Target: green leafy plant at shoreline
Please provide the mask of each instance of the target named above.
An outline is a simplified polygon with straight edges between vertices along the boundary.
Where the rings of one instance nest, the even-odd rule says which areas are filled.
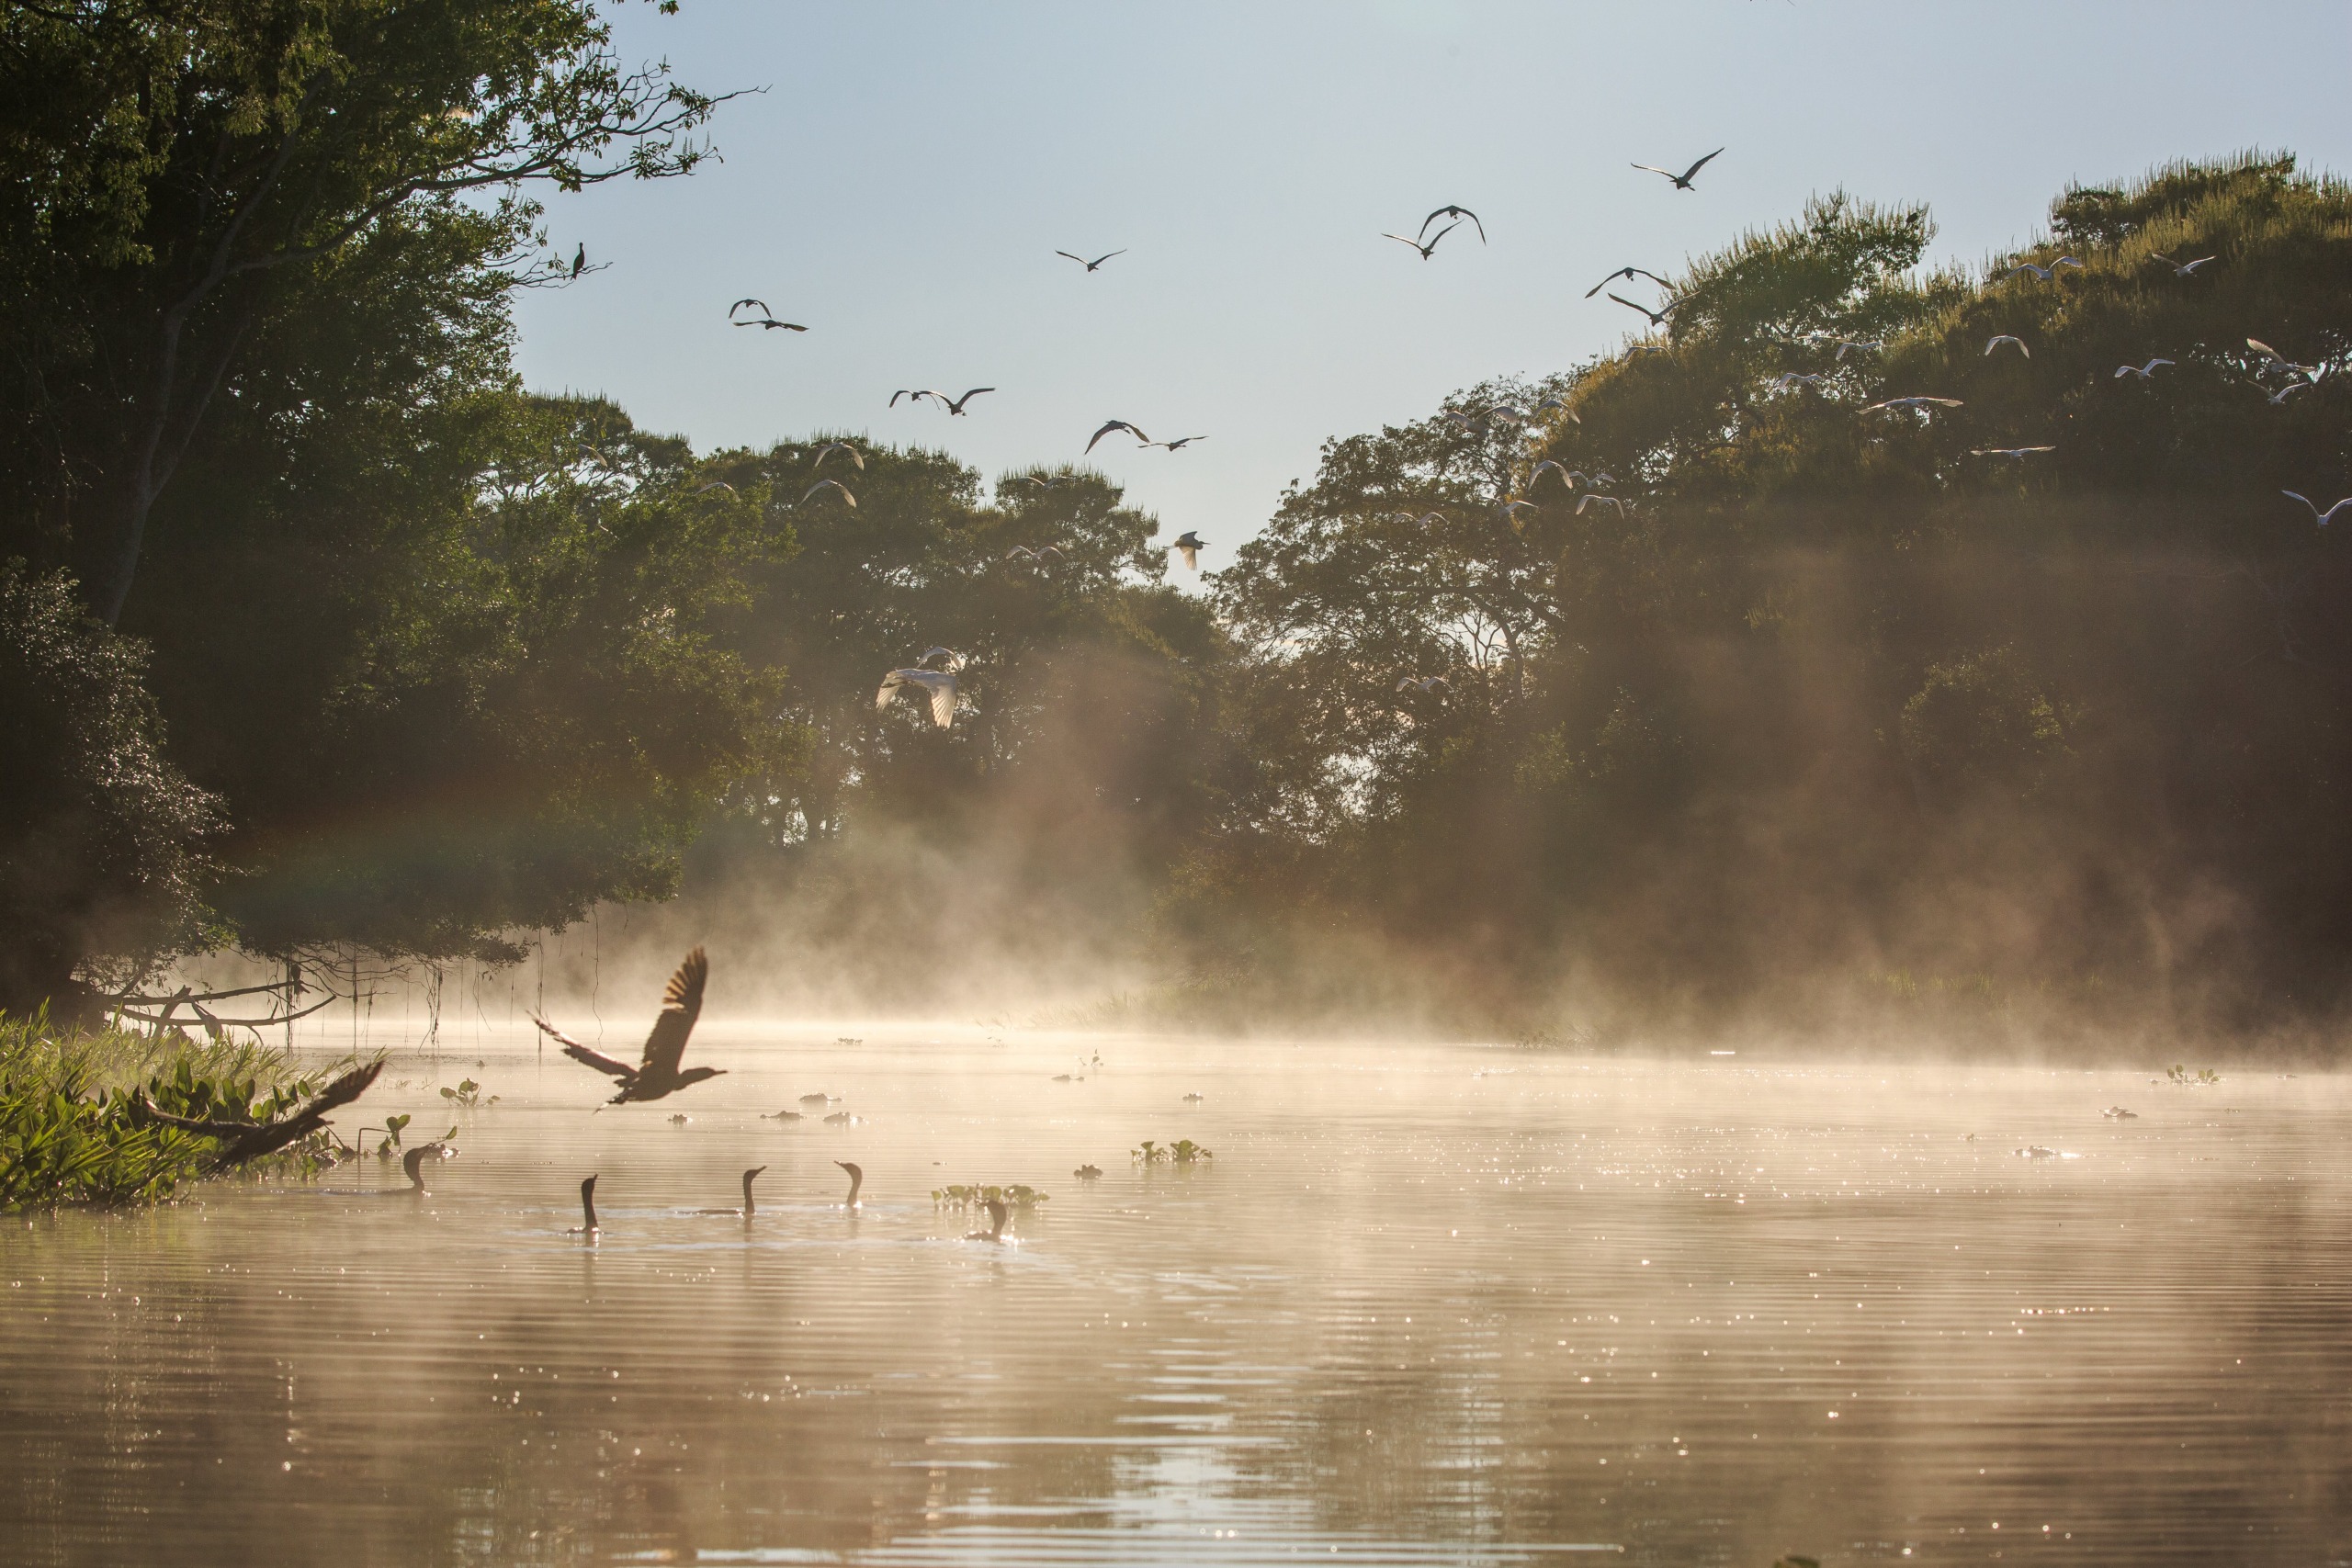
[[[317,1095],[323,1080],[298,1071],[285,1053],[249,1044],[197,1043],[176,1030],[152,1036],[120,1030],[57,1035],[39,1016],[0,1020],[0,1211],[73,1203],[109,1205],[160,1201],[199,1175],[219,1146],[219,1139],[161,1122],[149,1112],[209,1122],[268,1123]],[[271,1156],[273,1163],[308,1168],[334,1159],[333,1134],[322,1130]]]

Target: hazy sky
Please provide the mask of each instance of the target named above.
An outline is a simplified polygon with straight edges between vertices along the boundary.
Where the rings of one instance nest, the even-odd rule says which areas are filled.
[[[2352,169],[2342,73],[2352,56],[2352,4],[1917,4],[1760,0],[1528,5],[1452,0],[1159,5],[687,1],[676,17],[631,4],[616,18],[625,57],[664,57],[695,86],[766,88],[723,108],[714,130],[725,161],[683,181],[617,183],[549,203],[550,242],[567,254],[577,241],[611,269],[521,304],[522,367],[533,388],[610,393],[646,428],[687,434],[701,449],[829,430],[945,448],[984,473],[1073,459],[1106,417],[1207,441],[1172,455],[1108,437],[1093,457],[1171,533],[1193,527],[1222,548],[1261,524],[1286,481],[1312,476],[1322,440],[1428,415],[1445,393],[1493,375],[1555,371],[1615,344],[1636,317],[1584,289],[1625,263],[1664,273],[1838,186],[1872,201],[1928,201],[1939,226],[1935,254],[1971,262],[2032,237],[2067,181],[2110,182],[2177,157],[2287,148],[2309,169]],[[1447,202],[1476,209],[1492,243],[1459,231],[1427,262],[1388,239]],[[997,386],[962,418],[888,399],[897,388]],[[729,329],[729,302],[758,295],[807,334]],[[1685,194],[1628,163],[1683,165],[1721,144],[1728,148]],[[1053,252],[1129,251],[1091,276]]]

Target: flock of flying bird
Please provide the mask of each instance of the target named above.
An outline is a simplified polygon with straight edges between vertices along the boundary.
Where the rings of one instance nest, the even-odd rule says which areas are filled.
[[[534,1014],[534,1024],[561,1047],[564,1055],[616,1080],[617,1088],[608,1105],[658,1100],[724,1073],[723,1068],[682,1066],[683,1055],[702,1007],[710,968],[704,949],[692,949],[668,980],[658,1016],[635,1065],[602,1054]],[[752,1219],[756,1212],[752,1183],[768,1168],[763,1164],[741,1171],[741,1206],[693,1210],[692,1215]],[[426,1196],[422,1162],[454,1152],[436,1143],[408,1150],[402,1161],[411,1194]],[[594,1201],[599,1176],[591,1173],[579,1184],[583,1223],[566,1233],[593,1241],[603,1234]],[[989,1229],[967,1234],[966,1240],[1000,1244],[1012,1240],[1003,1234],[1011,1214],[1003,1201],[991,1200],[983,1204],[992,1217]],[[862,1206],[863,1168],[854,1162],[833,1161],[850,1179],[842,1208],[853,1213]],[[1080,1172],[1101,1173],[1090,1165]]]
[[[945,649],[933,649],[912,666],[889,671],[877,693],[877,710],[887,710],[900,693],[926,700],[936,727],[950,728],[956,702],[956,672],[964,661]],[[2319,367],[2295,364],[2259,340],[2249,337],[2246,344],[2261,358],[2256,385],[2275,406],[2318,381]],[[1467,222],[1484,245],[1488,241],[1478,213],[1451,202],[1428,213],[1413,235],[1383,232],[1428,261],[1446,237]],[[1671,297],[1655,310],[1617,293],[1611,285],[1643,278],[1672,293],[1670,280],[1638,265],[1615,269],[1588,290],[1639,313],[1653,330],[1669,327],[1681,300]],[[1450,410],[1442,416],[1467,434],[1494,421],[1523,425],[1543,412],[1557,412],[1577,423],[1575,410],[1555,395],[1525,411],[1507,404],[1471,412]],[[1937,411],[1962,406],[1961,399],[1913,393],[1864,405],[1863,413],[1912,412],[1931,421]],[[1114,432],[1132,435],[1140,446],[1177,451],[1207,437],[1196,434],[1157,442],[1133,422],[1114,418],[1097,427],[1083,449],[1087,454]],[[806,332],[806,326],[775,319],[764,300],[749,298],[737,300],[728,313],[733,325]],[[978,386],[956,397],[932,389],[899,389],[888,402],[933,400],[952,416],[962,416],[971,400],[996,389]],[[2070,254],[2046,263],[2021,262],[2001,276],[2004,282],[2028,276],[2044,284],[2085,264]],[[1691,192],[1698,174],[1726,150],[1719,147],[1680,171],[1636,163],[1631,167],[1661,175],[1678,191]],[[1530,490],[1549,471],[1556,472],[1569,490],[1614,482],[1606,473],[1589,477],[1546,459],[1535,465],[1527,482]],[[2055,443],[1972,448],[1969,456],[2018,462],[2056,451]],[[1835,362],[1885,348],[1884,341],[1816,334],[1816,342],[1836,346]],[[2157,355],[2138,365],[2118,365],[2110,378],[2149,382],[2177,360]],[[1048,567],[1067,558],[1059,546],[1015,547],[1003,560]],[[2149,258],[2185,280],[2218,259],[2211,255],[2184,260],[2154,252]],[[1825,375],[1788,371],[1766,383],[1781,392],[1824,387]],[[2322,527],[2352,507],[2350,496],[2324,509],[2297,491],[2281,493],[2307,506]],[[1577,499],[1576,513],[1599,504],[1626,513],[1629,500],[1589,488]],[[1426,694],[1451,690],[1443,676],[1404,677],[1395,690]],[[1169,546],[1195,572],[1204,541],[1189,530]],[[1987,340],[1985,356],[2007,347],[2030,361],[2032,348],[2018,334],[1999,333]],[[815,481],[801,498],[803,505],[830,489],[853,509],[856,499],[837,479]],[[1517,528],[1522,513],[1542,510],[1523,497],[1501,501],[1497,511]],[[1094,274],[1125,248],[1090,258],[1066,250],[1054,253]],[[842,452],[862,470],[863,456],[846,443],[836,442],[820,450],[816,467],[833,452]],[[1067,478],[1029,475],[1026,482],[1051,491]],[[1627,352],[1637,355],[1668,352],[1662,344],[1636,343]],[[2275,392],[2260,379],[2275,375],[2286,378]],[[1444,521],[1432,512],[1416,520],[1427,526]]]

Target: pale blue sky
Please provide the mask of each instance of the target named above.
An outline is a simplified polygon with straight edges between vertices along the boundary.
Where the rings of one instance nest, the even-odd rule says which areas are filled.
[[[725,162],[683,181],[616,184],[549,202],[550,239],[566,255],[579,240],[611,270],[521,304],[522,367],[532,387],[610,393],[645,427],[686,434],[702,449],[833,429],[947,449],[984,473],[1074,459],[1104,418],[1211,439],[1174,455],[1108,437],[1093,458],[1171,534],[1192,527],[1225,549],[1263,522],[1285,481],[1312,475],[1323,439],[1426,416],[1445,393],[1492,375],[1549,373],[1615,344],[1636,317],[1584,289],[1625,263],[1665,272],[1837,186],[1874,201],[1927,200],[1939,224],[1935,255],[1973,262],[2031,237],[2067,181],[2109,182],[2178,156],[2290,149],[2312,169],[2352,169],[2343,73],[2352,55],[2352,4],[1919,4],[1753,0],[1533,5],[1448,0],[1172,5],[687,1],[676,17],[632,4],[617,16],[626,57],[665,56],[693,85],[770,89],[726,107],[714,128]],[[1459,231],[1428,261],[1381,237],[1452,201],[1481,213],[1492,244]],[[967,417],[887,400],[896,388],[987,386]],[[808,333],[730,330],[728,304],[757,295]],[[1686,194],[1628,163],[1682,165],[1727,145]],[[1052,253],[1129,250],[1091,276]]]

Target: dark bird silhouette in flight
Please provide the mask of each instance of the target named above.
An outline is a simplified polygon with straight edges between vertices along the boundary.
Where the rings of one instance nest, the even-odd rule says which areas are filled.
[[[1722,147],[1701,158],[1679,175],[1667,169],[1635,164],[1631,166],[1639,170],[1657,173],[1668,179],[1678,190],[1691,191],[1693,179],[1703,167],[1725,149]]]
[[[731,321],[737,312],[748,306],[756,306],[762,316],[773,316],[772,309],[764,300],[748,297],[731,303],[728,315]]]
[[[1169,548],[1182,555],[1188,569],[1198,572],[1198,552],[1205,547],[1205,543],[1198,538],[1194,531],[1188,530],[1172,542]]]
[[[1607,297],[1628,308],[1635,310],[1647,319],[1653,328],[1664,326],[1679,305],[1679,301],[1669,301],[1662,310],[1654,311],[1645,307],[1617,295],[1611,291]]]
[[[1124,249],[1106,254],[1091,261],[1087,260],[1081,256],[1064,251],[1056,251],[1057,254],[1080,263],[1087,273],[1096,272],[1103,263],[1118,254],[1126,254]]]
[[[1589,299],[1611,283],[1622,279],[1629,282],[1636,276],[1647,278],[1663,288],[1671,288],[1671,284],[1666,279],[1645,269],[1628,265],[1611,273],[1588,291],[1584,298]]]
[[[965,406],[973,397],[996,390],[991,386],[970,389],[960,398],[950,400],[942,396],[939,400],[944,404],[950,415],[958,416],[965,414]]]
[[[605,1055],[561,1032],[544,1020],[533,1015],[533,1021],[573,1059],[619,1080],[620,1087],[609,1104],[655,1100],[704,1079],[722,1075],[723,1070],[702,1066],[681,1070],[680,1060],[702,1006],[709,968],[704,949],[698,946],[687,954],[665,987],[662,1009],[645,1043],[640,1063],[636,1067]]]
[[[1433,211],[1425,219],[1417,234],[1425,236],[1430,224],[1442,217],[1453,218],[1458,221],[1464,220],[1471,221],[1476,228],[1483,243],[1487,243],[1482,224],[1475,212],[1457,205],[1448,205]]]
[[[1093,434],[1087,445],[1086,451],[1091,453],[1095,444],[1113,430],[1124,430],[1136,436],[1141,445],[1148,446],[1152,444],[1149,437],[1136,426],[1126,421],[1114,419],[1105,422]]]
[[[778,320],[769,316],[763,316],[758,318],[734,320],[731,324],[740,327],[756,326],[768,330],[787,330],[803,333],[808,330],[805,325]]]
[[[1405,243],[1418,251],[1424,261],[1430,259],[1437,244],[1460,223],[1458,220],[1423,243],[1419,240],[1384,231],[1383,236]]]

